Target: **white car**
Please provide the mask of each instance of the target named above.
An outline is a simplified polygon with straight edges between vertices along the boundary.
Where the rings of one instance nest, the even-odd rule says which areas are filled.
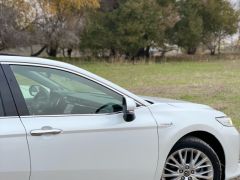
[[[0,180],[131,180],[216,180],[231,179],[240,175],[239,153],[240,149],[240,140],[238,131],[234,128],[230,118],[223,113],[204,105],[172,100],[137,96],[106,80],[79,68],[65,63],[38,58],[10,56],[0,56]]]

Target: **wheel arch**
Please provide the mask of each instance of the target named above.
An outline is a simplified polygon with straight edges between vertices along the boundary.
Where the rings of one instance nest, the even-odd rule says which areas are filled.
[[[208,132],[204,131],[194,131],[185,135],[178,140],[173,147],[180,141],[185,138],[188,137],[195,137],[200,139],[205,142],[211,147],[212,147],[215,152],[216,152],[218,156],[220,161],[221,161],[222,169],[222,179],[225,179],[225,168],[226,162],[225,153],[223,147],[218,139],[212,134]]]

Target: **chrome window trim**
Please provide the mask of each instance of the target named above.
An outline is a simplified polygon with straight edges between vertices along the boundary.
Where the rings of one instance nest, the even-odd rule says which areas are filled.
[[[0,120],[7,119],[17,119],[15,118],[19,119],[19,116],[2,116],[1,115]]]
[[[57,66],[43,64],[37,63],[19,62],[12,62],[2,61],[4,62],[0,62],[0,64],[6,64],[11,66],[12,65],[31,66],[38,67],[49,68],[63,71],[74,74],[75,75],[80,76],[96,83],[104,87],[109,89],[118,94],[124,97],[128,97],[133,99],[133,100],[140,106],[135,109],[138,109],[144,107],[146,107],[146,105],[131,97],[125,94],[110,86],[106,84],[92,78],[86,75],[75,71],[70,69]],[[21,118],[32,117],[61,117],[80,116],[91,116],[114,115],[123,112],[116,112],[114,113],[93,114],[71,114],[53,115],[36,115],[20,116]]]
[[[111,113],[95,114],[67,114],[51,115],[36,115],[22,116],[19,117],[23,118],[39,118],[46,117],[50,118],[57,117],[82,117],[95,116],[99,117],[100,116],[111,116],[121,114],[123,114],[123,112],[113,112],[115,113]]]

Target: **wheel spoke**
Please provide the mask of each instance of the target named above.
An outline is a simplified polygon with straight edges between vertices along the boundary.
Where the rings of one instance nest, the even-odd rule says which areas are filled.
[[[174,164],[175,162],[177,166],[181,167],[181,164],[176,160],[174,156],[170,156],[170,158],[173,162],[174,160]]]
[[[178,174],[163,174],[163,178],[172,178],[180,176],[180,174],[176,173]]]
[[[196,177],[192,176],[192,180],[198,180]]]
[[[165,167],[164,169],[169,172],[173,173],[173,174],[177,172],[172,170],[171,170]]]
[[[168,162],[166,164],[173,167],[179,168],[179,166]]]
[[[178,177],[173,180],[181,180],[181,177]]]
[[[192,164],[194,167],[195,164],[198,160],[201,154],[201,152],[199,151],[197,151],[197,154],[194,159],[192,163],[194,164]]]
[[[187,161],[187,155],[188,151],[186,150],[185,149],[184,161],[185,165]]]
[[[194,151],[195,150],[191,149],[191,157],[190,162],[192,166],[193,164],[192,165],[194,158]]]
[[[196,168],[198,167],[209,160],[206,156],[204,159],[203,159],[195,165],[195,169]]]
[[[182,155],[182,150],[181,150],[179,151],[178,152],[178,153],[180,160],[183,166],[185,163],[186,163]]]
[[[209,164],[201,166],[200,166],[194,169],[197,169],[195,170],[206,168],[208,168],[212,166]]]
[[[197,174],[195,175],[194,176],[194,177],[200,179],[198,178],[202,179],[211,180],[213,179],[213,175],[205,176]]]
[[[207,171],[206,171],[198,173],[198,174],[203,175],[207,174],[211,172],[213,172],[213,170],[209,170]]]

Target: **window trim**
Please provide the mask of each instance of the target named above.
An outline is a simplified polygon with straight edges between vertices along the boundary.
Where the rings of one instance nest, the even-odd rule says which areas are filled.
[[[6,78],[6,75],[3,68],[2,64],[0,64],[0,78],[1,86],[0,88],[1,100],[3,111],[4,112],[3,116],[0,116],[0,119],[4,118],[15,117],[19,117],[19,115],[17,111],[17,109],[12,92],[8,82]]]
[[[0,117],[2,117],[6,116],[5,110],[2,98],[2,94],[0,91]],[[1,82],[1,81],[0,80],[0,82]]]
[[[14,75],[10,67],[10,65],[6,64],[1,64],[2,68],[5,74],[6,79],[10,88],[10,90],[11,92],[16,106],[19,116],[28,115],[29,115],[29,112],[26,103],[22,94],[20,88]]]
[[[27,106],[18,84],[14,74],[10,66],[12,65],[27,66],[39,67],[46,68],[50,68],[55,70],[59,70],[76,75],[96,83],[124,97],[128,97],[133,99],[139,107],[138,108],[145,106],[145,105],[133,98],[119,91],[114,88],[96,80],[86,75],[69,69],[56,66],[40,64],[29,63],[19,62],[7,62],[2,64],[5,73],[5,70],[8,74],[7,78],[8,82],[11,82],[10,87],[10,88],[14,90],[13,95],[17,107],[19,112],[20,117],[56,117],[83,116],[98,116],[115,115],[123,112],[104,113],[100,114],[69,114],[49,115],[30,115],[29,110],[28,112]]]

